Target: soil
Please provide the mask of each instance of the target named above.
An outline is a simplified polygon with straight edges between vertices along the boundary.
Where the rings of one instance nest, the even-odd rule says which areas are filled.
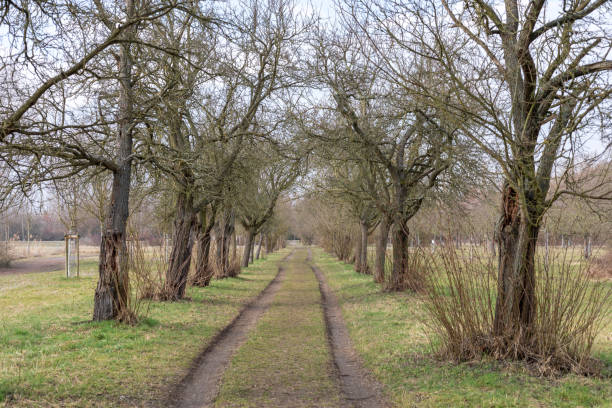
[[[255,326],[259,319],[267,310],[280,286],[285,274],[283,266],[279,266],[277,275],[260,294],[256,299],[249,303],[231,323],[216,336],[195,361],[191,370],[172,394],[169,401],[169,405],[178,408],[199,408],[212,406],[218,394],[223,374],[237,349],[246,341],[249,333]]]
[[[373,379],[364,368],[353,346],[336,297],[327,284],[324,274],[316,266],[310,265],[317,278],[323,299],[323,305],[328,334],[328,338],[338,373],[340,385],[346,399],[356,408],[380,408],[389,406],[382,393],[382,386]]]
[[[0,275],[20,274],[57,271],[65,268],[65,256],[47,256],[45,257],[40,257],[18,260],[11,262],[10,266],[0,268]]]

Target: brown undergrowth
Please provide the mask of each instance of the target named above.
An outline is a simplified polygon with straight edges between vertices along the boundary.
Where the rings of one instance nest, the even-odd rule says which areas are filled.
[[[591,265],[592,278],[597,279],[604,279],[612,280],[612,251],[607,251],[604,255],[594,258]]]
[[[591,349],[608,310],[612,289],[601,282],[593,282],[590,264],[582,261],[576,262],[570,252],[566,251],[550,258],[547,263],[543,257],[537,257],[536,276],[536,310],[529,340],[510,344],[492,335],[495,312],[496,278],[496,263],[492,257],[485,255],[469,257],[449,246],[427,255],[424,263],[426,290],[423,296],[427,315],[425,323],[441,344],[439,349],[441,356],[459,361],[468,361],[487,355],[502,361],[526,361],[539,375],[552,375],[570,372],[583,375],[597,375],[600,370],[600,363],[591,357]]]

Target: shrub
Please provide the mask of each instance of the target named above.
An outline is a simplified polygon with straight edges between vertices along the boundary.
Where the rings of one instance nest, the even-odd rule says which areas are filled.
[[[0,267],[9,267],[13,259],[14,261],[14,257],[11,253],[10,248],[7,242],[5,241],[4,243],[0,243]]]
[[[441,353],[458,361],[474,359],[486,354],[500,360],[520,360],[528,362],[541,374],[545,375],[570,371],[581,374],[595,374],[599,364],[590,356],[593,343],[602,326],[602,321],[608,308],[612,290],[601,282],[591,282],[590,264],[583,262],[575,262],[575,257],[568,251],[552,256],[548,264],[538,255],[536,269],[536,308],[533,326],[533,335],[527,344],[508,345],[493,336],[493,327],[496,287],[496,263],[492,257],[480,254],[470,258],[448,246],[425,258],[426,283],[425,304],[429,319],[426,323],[441,340]]]
[[[145,299],[156,300],[160,300],[163,294],[165,273],[168,267],[168,261],[164,255],[163,248],[158,249],[154,247],[144,246],[140,240],[136,239],[131,239],[129,249],[129,267],[132,286],[133,302],[133,308],[138,309],[141,305],[140,301]]]

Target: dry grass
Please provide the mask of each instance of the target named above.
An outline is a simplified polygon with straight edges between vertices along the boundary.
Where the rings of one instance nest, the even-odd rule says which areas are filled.
[[[9,245],[11,254],[14,259],[19,259],[37,257],[60,256],[65,254],[65,245],[64,241],[30,241],[28,252],[28,243],[25,241],[10,241]],[[92,256],[99,254],[99,246],[95,245],[84,245],[81,241],[79,248],[81,257]]]
[[[591,277],[595,279],[610,280],[612,279],[612,251],[606,251],[600,255],[593,258],[591,265]]]

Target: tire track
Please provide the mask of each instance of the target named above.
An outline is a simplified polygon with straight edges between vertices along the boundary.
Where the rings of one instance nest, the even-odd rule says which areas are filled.
[[[208,345],[195,361],[191,370],[170,396],[169,405],[178,408],[199,408],[211,406],[214,402],[218,394],[223,374],[237,349],[245,342],[251,330],[256,326],[257,322],[270,305],[285,276],[285,268],[280,264],[277,275],[255,299],[245,306],[234,320],[212,339]],[[287,260],[294,254],[292,252],[280,261],[283,262]]]
[[[340,307],[336,297],[327,284],[325,277],[318,267],[311,264],[309,265],[318,280],[323,302],[323,307],[329,342],[337,372],[340,385],[346,399],[355,408],[381,408],[389,406],[382,393],[382,386],[374,380],[363,367],[350,339],[346,325],[342,316]],[[311,252],[309,248],[309,261],[311,258]]]

